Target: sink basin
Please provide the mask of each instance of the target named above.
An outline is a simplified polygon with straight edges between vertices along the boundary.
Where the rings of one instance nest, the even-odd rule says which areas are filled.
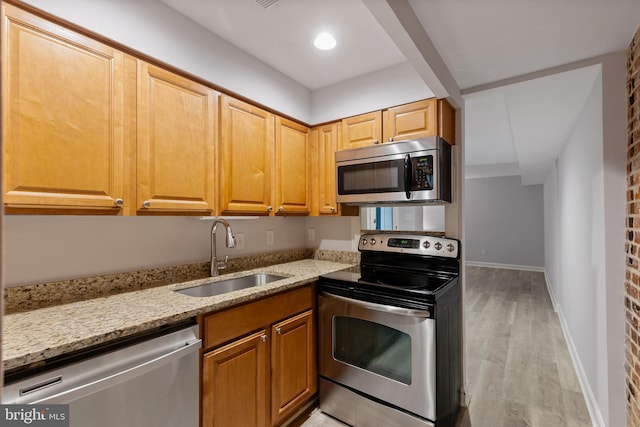
[[[287,278],[286,276],[282,276],[271,274],[254,274],[252,275],[227,279],[204,284],[189,288],[174,290],[177,292],[185,295],[197,297],[207,297],[226,293],[238,290],[266,284],[272,282]]]

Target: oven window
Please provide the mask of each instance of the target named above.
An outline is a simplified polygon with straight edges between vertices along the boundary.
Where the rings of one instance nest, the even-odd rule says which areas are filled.
[[[381,324],[355,318],[335,316],[333,320],[333,357],[337,360],[406,384],[411,385],[411,337],[405,333]]]

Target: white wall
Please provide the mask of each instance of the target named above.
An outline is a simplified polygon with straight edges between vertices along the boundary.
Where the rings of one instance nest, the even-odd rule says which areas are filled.
[[[404,62],[339,83],[315,90],[312,94],[312,123],[316,124],[364,113],[419,100],[435,96],[408,62]]]
[[[60,280],[189,263],[208,261],[210,257],[210,238],[211,220],[201,220],[197,217],[109,217],[87,216],[20,216],[10,215],[5,217],[4,251],[4,268],[5,286],[11,286]],[[297,217],[246,219],[235,219],[228,217],[234,233],[245,233],[245,250],[225,248],[223,229],[217,228],[217,254],[238,257],[267,252],[306,247],[305,218]],[[266,240],[266,230],[274,230],[274,246],[268,246]]]
[[[210,261],[210,241],[211,219],[202,220],[198,217],[118,217],[82,216],[32,216],[11,215],[5,216],[4,253],[4,272],[5,286],[15,286],[138,270],[147,268]],[[217,229],[217,254],[233,258],[289,249],[312,248],[342,251],[356,251],[360,231],[359,217],[268,217],[241,219],[226,216],[235,234],[244,233],[245,249],[225,248],[223,227]],[[274,231],[274,245],[267,245],[266,230]],[[314,240],[308,240],[308,228],[313,228]]]
[[[542,185],[522,186],[520,175],[488,178],[466,179],[464,207],[465,215],[465,261],[471,263],[497,264],[505,266],[542,269],[544,265],[544,202]]]
[[[305,223],[307,240],[306,247],[317,249],[341,251],[357,251],[360,232],[360,218],[357,216],[353,217],[307,217]],[[315,236],[314,240],[309,239],[309,229],[313,230],[311,234]]]
[[[578,374],[582,382],[588,405],[596,424],[614,427],[625,425],[624,368],[624,323],[623,316],[625,175],[626,117],[624,53],[607,55],[602,62],[602,71],[572,132],[544,185],[545,223],[545,262],[548,282]]]

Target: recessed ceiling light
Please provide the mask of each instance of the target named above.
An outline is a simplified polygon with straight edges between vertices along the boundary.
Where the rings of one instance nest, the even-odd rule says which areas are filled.
[[[325,32],[318,35],[313,42],[315,47],[321,50],[328,50],[333,49],[336,45],[336,39],[330,34]]]

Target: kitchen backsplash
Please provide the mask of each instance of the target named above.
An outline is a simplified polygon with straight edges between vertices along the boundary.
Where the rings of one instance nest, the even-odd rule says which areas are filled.
[[[160,267],[134,271],[60,281],[4,288],[4,304],[5,314],[10,314],[106,296],[204,278],[209,275],[210,262],[202,262],[166,267]],[[354,264],[359,263],[359,252],[352,252],[303,248],[228,259],[228,269],[222,270],[222,274],[252,269],[309,258]]]

